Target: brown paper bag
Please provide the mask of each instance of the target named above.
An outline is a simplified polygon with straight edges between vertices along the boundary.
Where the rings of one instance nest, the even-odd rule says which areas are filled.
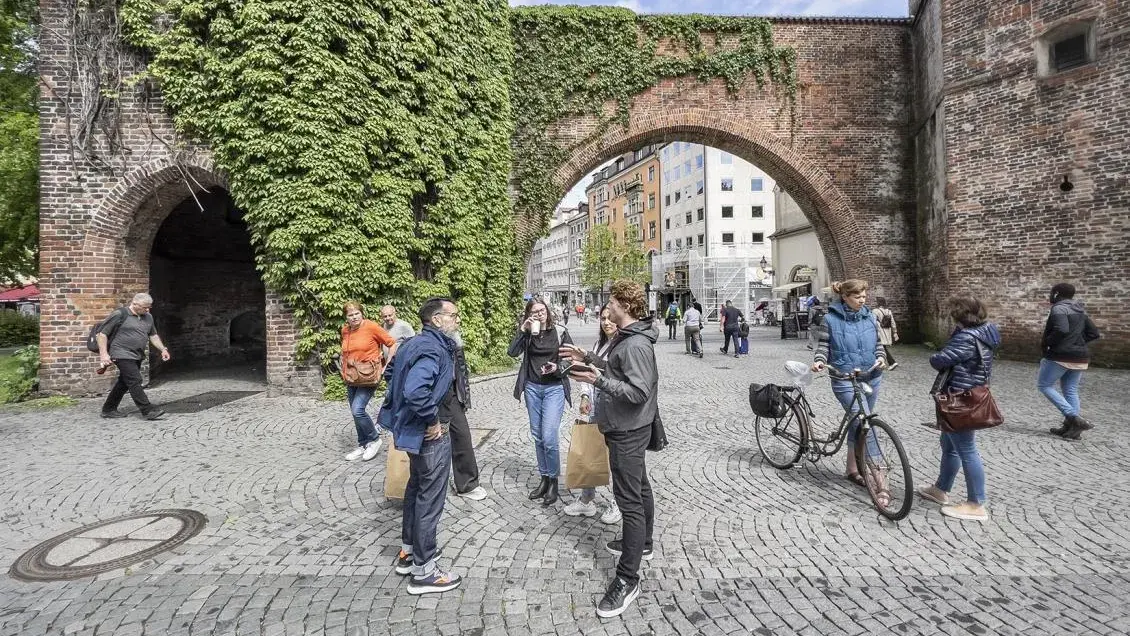
[[[410,474],[409,457],[407,453],[396,449],[394,441],[390,435],[387,453],[386,470],[384,492],[386,499],[403,499]]]
[[[568,489],[607,486],[610,482],[610,471],[607,444],[595,424],[576,422],[572,429],[571,441],[567,459],[565,487]]]

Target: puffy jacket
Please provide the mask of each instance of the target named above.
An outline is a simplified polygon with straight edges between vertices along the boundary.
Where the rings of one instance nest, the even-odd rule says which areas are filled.
[[[943,348],[930,357],[930,363],[934,369],[941,371],[952,368],[952,374],[947,384],[939,389],[950,391],[961,391],[988,384],[991,378],[993,353],[1000,345],[1000,332],[994,323],[983,323],[975,327],[957,329]],[[978,340],[987,347],[983,360],[977,345]]]
[[[1081,363],[1090,361],[1087,343],[1100,337],[1098,330],[1085,312],[1082,303],[1072,298],[1056,302],[1052,307],[1048,317],[1042,339],[1043,357],[1056,361]]]
[[[632,431],[652,424],[658,413],[657,393],[658,373],[654,350],[654,345],[658,338],[658,326],[653,318],[646,318],[620,329],[608,355],[604,370],[594,386],[598,389],[597,397],[596,422],[600,431],[604,433],[615,431]]]
[[[877,360],[886,356],[879,339],[879,324],[871,310],[865,305],[858,311],[851,310],[842,301],[830,304],[821,326],[819,345],[814,357],[815,362],[822,362],[842,373],[849,373],[856,368],[866,370],[874,366]],[[877,370],[870,377],[876,377],[882,373]]]
[[[437,421],[440,406],[450,390],[455,377],[454,351],[457,347],[455,342],[429,324],[419,335],[403,342],[385,373],[388,386],[378,418],[381,426],[393,432],[396,449],[418,455],[422,445],[425,429]]]

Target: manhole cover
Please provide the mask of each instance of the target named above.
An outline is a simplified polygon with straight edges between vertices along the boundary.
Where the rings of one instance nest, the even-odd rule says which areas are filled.
[[[169,413],[180,414],[198,413],[216,406],[261,393],[261,391],[212,391],[195,395],[161,405],[161,408]]]
[[[11,567],[9,573],[13,578],[24,581],[48,581],[69,580],[92,576],[138,563],[178,546],[200,532],[208,521],[202,513],[185,509],[171,509],[137,513],[119,517],[76,529],[43,542],[21,555]]]

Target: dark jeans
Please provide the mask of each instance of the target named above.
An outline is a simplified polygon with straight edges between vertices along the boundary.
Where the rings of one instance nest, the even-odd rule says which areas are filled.
[[[723,352],[728,353],[731,340],[733,341],[734,351],[735,354],[739,352],[739,346],[740,332],[736,328],[732,330],[728,329],[724,330],[724,339]]]
[[[461,405],[457,405],[446,413],[450,418],[449,432],[451,438],[453,479],[456,492],[465,493],[475,489],[479,486],[479,473],[469,424],[464,410]]]
[[[611,476],[614,496],[623,518],[622,539],[622,552],[616,568],[616,575],[634,586],[639,580],[639,572],[644,549],[651,549],[653,542],[654,504],[651,487],[646,472],[645,455],[651,434],[651,426],[645,426],[633,431],[613,431],[605,434],[605,439],[608,444]]]
[[[445,434],[436,441],[424,441],[419,454],[409,453],[410,475],[405,491],[402,520],[402,549],[413,554],[413,575],[419,577],[427,576],[435,572],[438,553],[437,538],[438,526],[446,500],[448,475],[451,458],[451,438],[449,434]]]
[[[886,361],[888,366],[893,365],[896,361],[892,353],[891,346],[889,345],[883,345]]]
[[[103,413],[116,410],[125,394],[129,392],[133,400],[143,414],[149,413],[153,408],[142,387],[143,381],[140,370],[141,360],[118,359],[113,362],[118,367],[119,373],[117,380],[111,389],[102,407]]]
[[[375,387],[362,387],[346,386],[347,398],[355,424],[358,440],[358,445],[362,447],[378,439],[378,434],[373,421],[366,408],[375,393]]]
[[[677,330],[678,322],[675,320],[669,320],[667,324],[669,333],[669,339],[676,339],[677,335]]]

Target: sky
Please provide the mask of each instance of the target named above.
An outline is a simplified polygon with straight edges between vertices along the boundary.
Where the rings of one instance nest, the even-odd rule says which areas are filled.
[[[661,13],[697,13],[721,15],[775,16],[780,15],[807,16],[901,17],[908,17],[908,0],[656,0],[574,0],[564,1],[538,0],[510,0],[511,6],[523,6],[545,4],[580,5],[614,5],[628,8],[638,13],[652,14]],[[561,204],[572,206],[585,199],[584,188],[590,180],[586,177],[566,194]]]

